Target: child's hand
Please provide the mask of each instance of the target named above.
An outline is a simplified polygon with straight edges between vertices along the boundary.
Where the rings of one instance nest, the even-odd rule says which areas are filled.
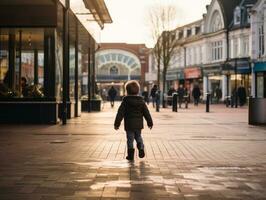
[[[149,126],[150,130],[154,127],[153,126]]]
[[[118,127],[114,127],[115,130],[118,130],[120,128]]]

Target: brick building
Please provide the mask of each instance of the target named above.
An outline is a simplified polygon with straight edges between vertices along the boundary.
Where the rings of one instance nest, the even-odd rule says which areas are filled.
[[[103,90],[108,90],[111,85],[115,86],[120,96],[124,96],[124,84],[129,80],[138,80],[141,86],[141,90],[143,90],[145,86],[145,74],[148,70],[149,61],[148,56],[149,49],[143,44],[137,44],[115,43],[101,43],[99,49],[96,54],[96,80],[100,89]]]

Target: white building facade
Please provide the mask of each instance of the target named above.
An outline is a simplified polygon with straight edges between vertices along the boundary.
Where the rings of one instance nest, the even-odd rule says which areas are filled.
[[[265,50],[266,42],[265,38],[266,26],[266,0],[258,0],[258,1],[254,6],[251,11],[251,43],[252,47],[251,56],[253,62],[252,67],[252,96],[259,98],[266,98],[266,54]]]
[[[251,95],[252,77],[252,59],[255,55],[251,48],[254,42],[252,38],[250,24],[253,19],[249,14],[254,4],[256,8],[262,8],[261,3],[258,5],[257,0],[235,0],[229,1],[217,0],[213,0],[207,7],[207,13],[203,15],[203,19],[176,29],[176,36],[181,41],[180,50],[173,60],[172,64],[169,69],[167,75],[168,87],[172,86],[176,87],[182,83],[191,91],[194,85],[198,84],[202,90],[202,98],[206,99],[206,93],[210,93],[214,102],[222,102],[227,96],[231,96],[240,85],[245,87],[247,96]],[[259,40],[264,39],[264,32],[265,26],[259,28],[254,26],[257,38],[259,34],[261,38],[256,40],[258,46]],[[265,39],[263,45],[261,43],[261,52],[256,54],[265,53],[264,49],[265,45]],[[260,11],[262,14],[264,11]]]

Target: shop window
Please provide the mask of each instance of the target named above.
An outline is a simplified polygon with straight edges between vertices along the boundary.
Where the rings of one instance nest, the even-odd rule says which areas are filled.
[[[8,84],[8,78],[7,74],[9,66],[8,61],[8,36],[9,35],[0,33],[0,83],[4,83]]]
[[[43,86],[44,82],[44,52],[40,51],[39,53],[38,51],[38,83]]]
[[[74,46],[70,46],[69,55],[69,96],[72,98],[74,98],[75,92],[75,48]]]
[[[262,73],[257,73],[257,97],[260,98],[266,98],[266,73],[260,72]]]
[[[80,50],[78,53],[78,81],[79,79],[78,84],[78,89],[79,99],[82,95],[82,53]]]
[[[34,52],[30,51],[22,51],[21,58],[22,62],[21,71],[21,77],[22,77],[26,78],[28,86],[34,84]]]
[[[0,29],[0,83],[5,85],[1,88],[6,92],[1,91],[4,97],[43,97],[44,69],[44,29],[31,28],[19,29]]]

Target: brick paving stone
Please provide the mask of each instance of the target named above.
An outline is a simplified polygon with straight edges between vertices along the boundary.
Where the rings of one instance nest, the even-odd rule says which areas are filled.
[[[70,120],[67,126],[58,125],[54,126],[36,125],[0,125],[0,199],[28,199],[41,200],[45,199],[68,200],[72,199],[79,200],[141,200],[207,200],[212,199],[217,200],[261,200],[266,199],[266,128],[247,125],[247,108],[231,109],[221,105],[211,105],[211,113],[205,113],[205,107],[201,104],[198,108],[190,105],[188,109],[179,109],[177,113],[172,113],[170,108],[162,109],[158,114],[150,107],[154,122],[154,130],[144,129],[143,136],[145,143],[146,158],[140,160],[135,154],[135,162],[126,162],[126,140],[122,125],[118,131],[113,130],[113,122],[118,104],[114,109],[108,108],[109,103],[101,113],[83,113],[81,118]]]

